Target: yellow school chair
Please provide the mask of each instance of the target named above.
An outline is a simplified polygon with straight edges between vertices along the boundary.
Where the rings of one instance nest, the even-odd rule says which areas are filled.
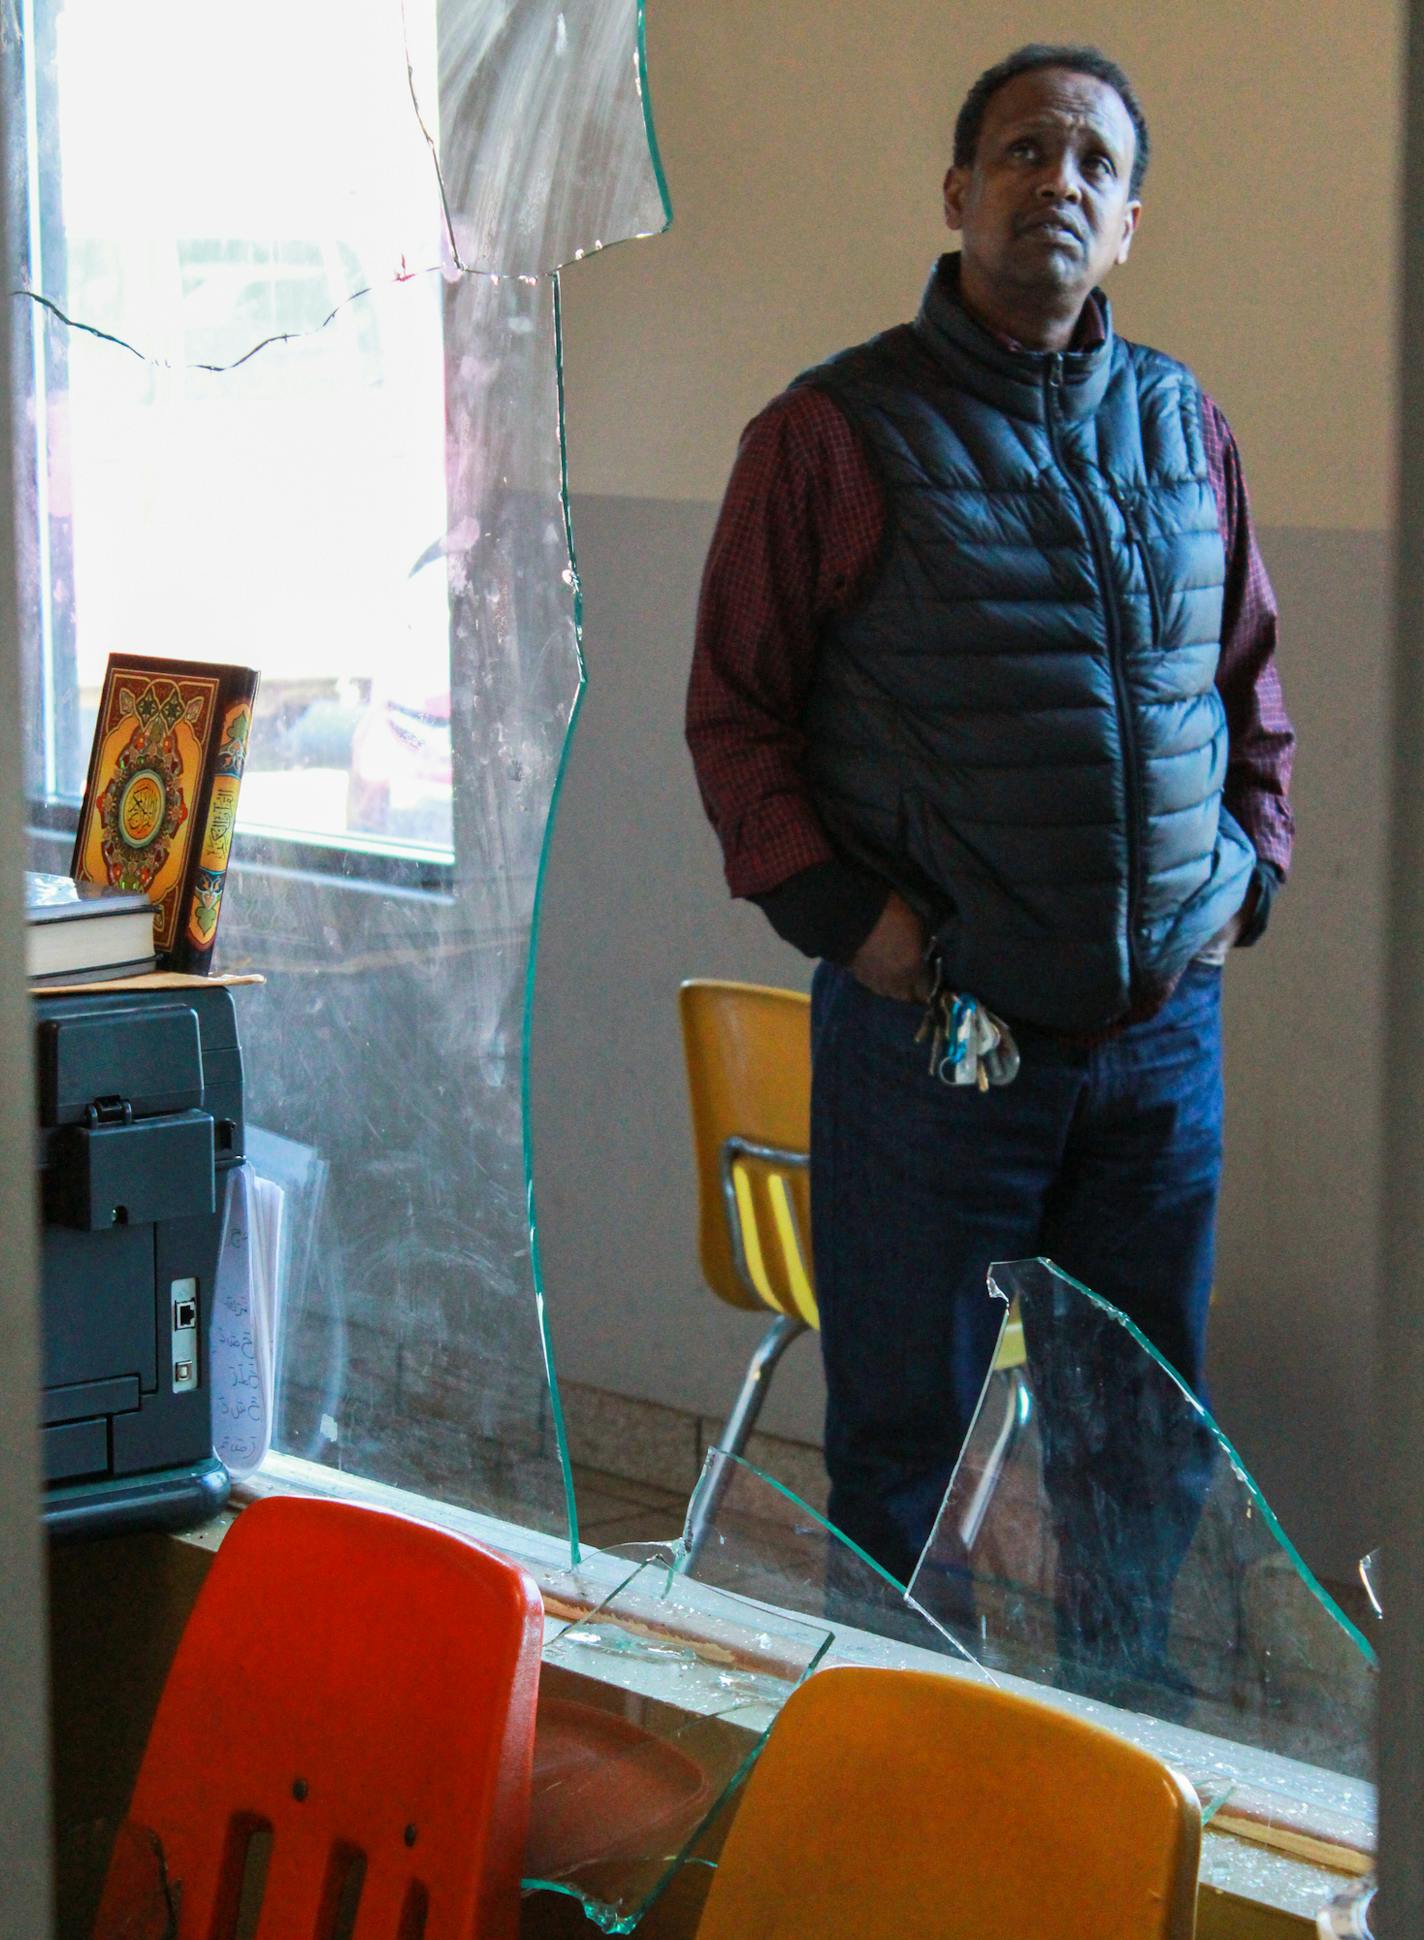
[[[802,1235],[809,1232],[810,1006],[808,997],[789,990],[722,980],[692,979],[680,985],[679,1000],[699,1189],[699,1255],[707,1285],[731,1306],[771,1313],[773,1317],[754,1351],[718,1445],[735,1455],[742,1455],[777,1365],[792,1340],[819,1325],[810,1256]],[[1005,1329],[993,1368],[1012,1377],[1002,1435],[1004,1459],[1027,1414],[1028,1396],[1020,1372],[1025,1360],[1022,1325],[1015,1315]]]
[[[845,1667],[816,1674],[792,1694],[779,1716],[745,1789],[715,1874],[696,1940],[902,1940],[909,1935],[951,1940],[1191,1940],[1194,1930],[1201,1813],[1190,1785],[1149,1753],[1064,1711],[969,1678],[921,1672]]]

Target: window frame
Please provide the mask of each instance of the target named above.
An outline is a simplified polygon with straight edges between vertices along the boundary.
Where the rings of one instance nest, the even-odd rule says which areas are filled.
[[[60,787],[61,747],[67,742],[88,758],[79,730],[77,629],[74,611],[56,608],[52,588],[60,575],[73,584],[74,537],[71,524],[51,510],[50,480],[55,459],[49,398],[67,395],[67,336],[39,326],[44,310],[32,293],[43,288],[47,267],[67,259],[55,89],[57,0],[19,0],[21,26],[0,57],[0,84],[23,115],[8,117],[11,160],[24,163],[6,171],[10,248],[19,272],[18,295],[32,298],[12,308],[15,330],[11,406],[12,449],[15,472],[25,812],[29,834],[56,859],[61,836],[73,840],[84,801]],[[270,869],[350,884],[452,898],[459,882],[453,783],[450,846],[445,849],[357,831],[338,833],[247,822],[239,809],[233,867]]]

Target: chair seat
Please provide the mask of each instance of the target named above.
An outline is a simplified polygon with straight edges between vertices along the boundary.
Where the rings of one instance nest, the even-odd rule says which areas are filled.
[[[963,1675],[841,1667],[818,1673],[791,1695],[750,1778],[727,1839],[699,1929],[697,1940],[907,1940],[1189,1940],[1193,1932],[1201,1815],[1189,1785],[1148,1753],[1066,1712]]]

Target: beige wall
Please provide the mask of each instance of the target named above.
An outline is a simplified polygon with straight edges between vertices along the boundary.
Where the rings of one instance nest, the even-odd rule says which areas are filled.
[[[1385,524],[1391,467],[1390,360],[1401,26],[1398,0],[1213,0],[1212,4],[971,5],[967,0],[647,0],[653,103],[676,217],[662,242],[614,249],[565,277],[571,482],[575,491],[675,499],[717,499],[738,431],[751,413],[804,365],[910,312],[934,254],[947,244],[937,201],[956,106],[974,74],[1024,39],[1095,39],[1125,65],[1145,102],[1156,146],[1139,246],[1110,286],[1125,330],[1189,360],[1234,422],[1260,516],[1267,524],[1377,529]]]

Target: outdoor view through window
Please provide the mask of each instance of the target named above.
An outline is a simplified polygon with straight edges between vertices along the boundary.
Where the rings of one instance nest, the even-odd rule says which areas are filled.
[[[378,306],[360,295],[439,261],[438,204],[418,229],[407,216],[434,203],[434,172],[408,95],[397,7],[362,0],[339,11],[317,5],[236,15],[221,7],[74,0],[40,8],[36,43],[53,55],[33,68],[29,93],[43,167],[31,177],[32,282],[73,318],[124,340],[140,357],[76,332],[48,336],[35,390],[53,597],[44,642],[46,692],[54,697],[37,757],[43,793],[77,799],[105,660],[115,650],[259,665],[264,697],[242,796],[242,825],[364,845],[451,853],[450,656],[445,571],[444,357],[439,276],[417,277],[400,305]],[[405,9],[415,55],[433,60],[434,0]],[[426,119],[438,131],[438,89]]]

